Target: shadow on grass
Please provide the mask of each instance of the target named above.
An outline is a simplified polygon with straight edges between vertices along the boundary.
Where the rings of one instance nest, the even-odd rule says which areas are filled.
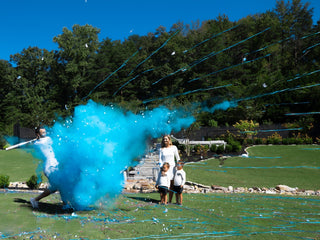
[[[39,208],[34,209],[31,205],[32,204],[28,201],[24,199],[19,198],[15,198],[14,201],[14,202],[19,203],[21,203],[21,207],[25,207],[30,209],[31,210],[49,214],[69,214],[73,212],[73,209],[63,209],[63,205],[58,203],[56,204],[49,203],[39,202]]]
[[[133,199],[135,200],[142,201],[150,203],[157,203],[157,205],[160,201],[160,200],[147,197],[141,197],[127,196],[127,198]]]

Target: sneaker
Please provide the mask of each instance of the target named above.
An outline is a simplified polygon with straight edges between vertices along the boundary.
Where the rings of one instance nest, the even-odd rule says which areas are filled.
[[[33,208],[39,208],[38,203],[39,202],[34,199],[36,198],[30,198],[30,202]]]

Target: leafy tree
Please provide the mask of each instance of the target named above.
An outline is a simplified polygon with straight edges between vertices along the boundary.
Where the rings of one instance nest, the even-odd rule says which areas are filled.
[[[98,41],[99,28],[88,25],[74,25],[71,30],[63,28],[62,33],[53,39],[58,45],[59,51],[49,51],[35,47],[30,47],[12,56],[10,62],[0,61],[0,83],[2,87],[0,91],[0,132],[8,132],[18,118],[23,126],[34,126],[41,123],[50,124],[56,114],[64,116],[72,114],[73,107],[85,102],[90,98],[103,104],[115,103],[128,110],[139,112],[147,107],[150,109],[163,104],[173,109],[179,107],[190,108],[197,119],[197,125],[212,125],[212,119],[218,122],[231,125],[243,119],[250,119],[260,123],[268,121],[278,123],[303,121],[303,117],[285,114],[292,112],[318,112],[320,105],[318,100],[320,87],[312,85],[318,84],[319,71],[320,39],[320,21],[312,23],[313,10],[310,5],[299,0],[284,1],[278,0],[273,10],[247,16],[237,21],[230,21],[227,15],[220,15],[214,19],[209,19],[200,23],[198,19],[190,24],[175,22],[168,31],[163,25],[144,36],[133,35],[122,41],[113,41],[108,38]],[[211,107],[226,100],[237,101],[238,107],[207,113],[201,112],[203,106]],[[314,122],[319,122],[319,115],[314,115]],[[142,104],[145,99],[153,99],[147,104]]]
[[[56,84],[55,82],[56,89],[55,93],[58,94],[54,97],[58,100],[60,107],[67,105],[73,106],[79,103],[80,100],[89,93],[88,85],[90,73],[94,66],[94,60],[96,56],[99,45],[98,36],[100,30],[90,25],[81,26],[76,24],[70,30],[65,27],[60,35],[59,35],[52,40],[57,43],[60,50],[56,54],[56,58],[57,64],[54,69],[56,76]]]
[[[7,94],[5,102],[6,106],[6,112],[13,115],[6,118],[15,121],[20,120],[24,126],[33,127],[42,124],[48,124],[53,118],[53,110],[57,107],[54,101],[51,100],[51,88],[52,76],[50,71],[53,61],[53,52],[50,52],[45,49],[40,49],[36,47],[29,47],[28,49],[24,49],[21,53],[16,54],[11,57],[11,60],[16,66],[9,81],[13,89]]]

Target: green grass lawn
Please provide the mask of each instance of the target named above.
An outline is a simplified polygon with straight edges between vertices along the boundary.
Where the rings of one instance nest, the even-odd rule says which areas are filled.
[[[32,154],[20,149],[16,149],[7,151],[1,149],[0,154],[0,175],[8,175],[9,177],[9,181],[13,182],[16,181],[26,181],[34,174],[36,174],[36,170],[39,162],[39,160],[34,158]]]
[[[34,197],[37,193],[23,193],[1,190],[0,195],[0,239],[152,239],[209,239],[213,238],[226,239],[320,239],[320,198],[316,196],[311,197],[257,194],[184,194],[184,206],[171,205],[165,206],[157,204],[160,199],[159,193],[145,194],[122,194],[113,204],[107,203],[100,208],[75,213],[63,211],[59,195],[54,194],[41,201],[39,210],[32,209],[29,203],[30,197]],[[250,158],[233,157],[226,160],[221,168],[218,160],[214,159],[197,163],[187,164],[185,168],[188,180],[208,185],[213,184],[225,186],[269,186],[273,187],[278,184],[286,184],[290,186],[308,189],[319,189],[320,157],[318,146],[258,146],[248,149]],[[36,166],[38,161],[21,150],[0,151],[0,173],[9,175],[11,181],[25,180],[35,173]]]
[[[151,239],[209,239],[213,238],[226,239],[293,239],[297,238],[308,239],[320,239],[320,199],[316,197],[297,197],[244,194],[184,194],[184,205],[160,205],[156,203],[159,199],[159,194],[155,193],[149,194],[128,194],[122,195],[117,199],[115,204],[107,209],[96,209],[85,212],[68,213],[61,210],[61,205],[58,194],[52,195],[40,204],[39,210],[33,210],[28,202],[32,194],[10,193],[0,193],[0,238],[29,239]]]
[[[292,187],[297,187],[301,189],[317,190],[320,189],[320,183],[319,179],[320,171],[320,150],[319,146],[301,145],[295,146],[256,146],[248,149],[249,154],[249,158],[241,157],[233,157],[226,159],[220,168],[218,159],[213,159],[201,162],[188,164],[184,167],[187,174],[187,179],[191,181],[208,185],[232,186],[237,187],[274,187],[279,184],[283,184]]]

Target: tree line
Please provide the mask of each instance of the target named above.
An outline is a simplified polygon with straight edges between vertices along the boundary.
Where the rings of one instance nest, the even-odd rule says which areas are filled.
[[[115,104],[127,110],[137,112],[163,105],[173,108],[186,106],[193,103],[202,103],[197,106],[213,106],[226,100],[237,100],[238,105],[225,111],[219,110],[212,113],[206,112],[195,113],[199,125],[210,125],[212,121],[219,124],[233,124],[242,119],[249,119],[261,123],[272,122],[281,123],[305,120],[311,122],[319,120],[317,113],[320,108],[319,98],[320,40],[320,21],[313,23],[313,10],[308,3],[303,3],[299,0],[287,2],[278,0],[273,10],[248,16],[236,21],[230,21],[227,15],[220,15],[214,19],[188,24],[177,22],[168,30],[162,26],[144,36],[132,35],[122,41],[107,38],[99,41],[99,29],[90,25],[74,25],[71,29],[63,28],[62,33],[52,39],[58,46],[58,50],[50,51],[36,47],[29,47],[11,56],[10,61],[0,60],[0,130],[2,134],[11,134],[13,125],[19,120],[22,126],[33,127],[41,124],[51,125],[57,117],[70,116],[75,106],[86,103],[90,99],[103,104]],[[306,113],[300,115],[291,113]]]

